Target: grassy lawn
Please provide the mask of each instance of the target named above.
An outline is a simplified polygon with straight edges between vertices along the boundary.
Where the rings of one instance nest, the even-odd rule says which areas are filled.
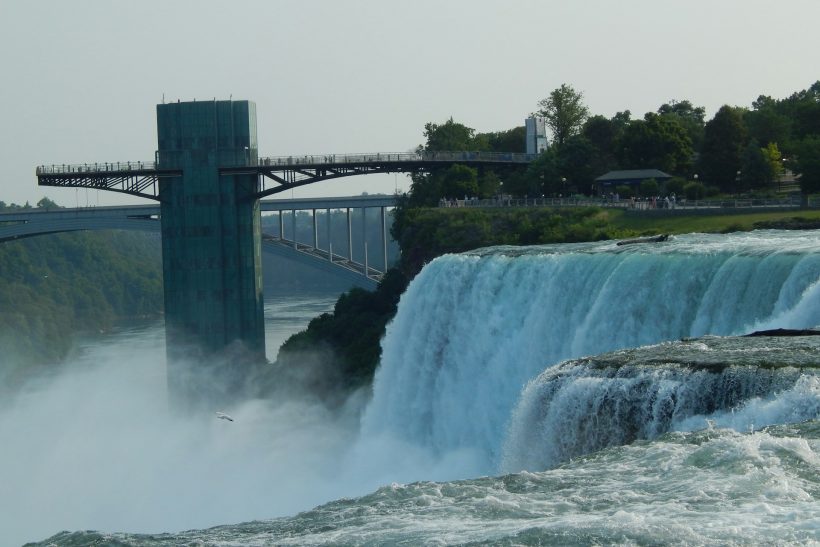
[[[797,211],[733,213],[722,215],[677,215],[668,217],[629,215],[621,210],[606,210],[608,219],[612,226],[618,230],[633,231],[639,234],[656,234],[663,233],[676,234],[698,232],[717,233],[750,230],[761,227],[780,227],[775,225],[767,226],[764,223],[787,223],[796,221],[804,221],[815,223],[820,229],[820,210],[803,210]]]

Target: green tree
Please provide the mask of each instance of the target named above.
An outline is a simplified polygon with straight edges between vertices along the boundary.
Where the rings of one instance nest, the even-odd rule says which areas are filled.
[[[417,148],[422,151],[430,152],[443,151],[469,151],[476,150],[480,143],[476,141],[475,130],[463,124],[454,121],[452,117],[442,124],[428,122],[424,127],[425,144]],[[413,206],[435,206],[442,197],[457,189],[457,176],[454,171],[445,182],[445,172],[450,168],[437,168],[428,173],[415,173],[411,175],[410,202]],[[463,191],[448,196],[452,197],[463,195]],[[476,184],[475,189],[470,195],[478,194]],[[467,187],[473,187],[468,182]],[[450,186],[445,188],[445,183]]]
[[[525,126],[520,126],[509,130],[489,133],[480,133],[475,136],[476,143],[481,143],[481,145],[474,148],[474,150],[479,151],[487,150],[492,152],[505,153],[524,153],[526,146],[526,135]]]
[[[423,148],[424,151],[468,151],[473,150],[475,133],[475,130],[453,120],[452,117],[443,124],[436,124],[431,122],[425,123],[424,135],[426,139],[426,143]]]
[[[441,185],[441,178],[439,173],[413,173],[411,177],[410,195],[409,197],[411,206],[419,207],[428,206],[436,206],[443,195]]]
[[[667,181],[664,185],[664,190],[666,194],[670,194],[683,195],[685,186],[687,182],[685,178],[679,177],[673,177]]]
[[[736,191],[737,183],[737,173],[741,168],[743,151],[746,139],[746,131],[743,121],[741,109],[724,105],[705,126],[704,139],[700,159],[700,170],[708,182],[717,185],[723,192],[731,192]]]
[[[809,194],[820,192],[820,136],[805,137],[795,145],[795,156],[790,163],[793,171],[800,175],[799,181],[803,198],[804,205],[807,205],[807,199]]]
[[[600,115],[589,117],[584,125],[581,133],[592,145],[595,149],[595,154],[589,161],[596,175],[600,175],[618,167],[616,148],[616,144],[619,140],[626,125],[621,123],[615,118],[609,119]]]
[[[777,101],[770,97],[761,95],[752,104],[752,109],[744,114],[744,121],[747,128],[749,138],[756,140],[763,145],[771,143],[787,143],[790,139],[792,121],[783,112]]]
[[[566,178],[572,191],[585,193],[592,193],[592,187],[596,173],[595,169],[591,163],[596,153],[596,149],[588,139],[581,135],[575,135],[568,138],[563,145],[556,146],[558,167],[562,177]]]
[[[793,94],[787,101],[793,109],[793,137],[798,140],[811,136],[820,135],[820,81],[817,81],[807,89]]]
[[[641,181],[639,188],[639,192],[642,197],[650,197],[659,195],[659,187],[658,183],[655,178],[652,178]]]
[[[537,114],[544,117],[553,134],[553,141],[560,146],[571,136],[579,133],[589,113],[588,109],[583,103],[583,94],[575,90],[567,84],[563,84],[558,88],[552,91],[548,97],[539,101]]]
[[[704,131],[704,125],[705,107],[694,107],[690,101],[686,100],[680,101],[673,100],[668,103],[663,104],[658,110],[658,115],[671,117],[678,121],[685,130],[689,136],[691,144],[694,149],[699,149],[702,142]]]
[[[478,196],[483,199],[490,198],[497,195],[499,192],[501,180],[493,170],[480,170],[478,177]]]
[[[693,152],[688,134],[676,117],[647,113],[643,120],[635,120],[626,127],[618,145],[622,166],[626,168],[638,169],[645,168],[655,168],[676,174],[683,174],[690,168]]]
[[[460,164],[454,164],[441,173],[441,192],[443,197],[455,198],[459,199],[464,196],[475,197],[479,191],[477,174],[477,170]]]
[[[540,154],[536,160],[529,164],[526,173],[526,177],[529,182],[523,193],[527,195],[538,195],[555,196],[562,192],[562,177],[559,170],[557,155],[554,148],[549,148]]]
[[[50,209],[59,208],[59,205],[55,202],[46,197],[44,197],[38,201],[36,205],[37,208]]]
[[[783,160],[782,155],[776,142],[769,142],[762,150],[766,159],[770,165],[772,175],[774,180],[778,179],[783,174]]]
[[[616,191],[621,200],[626,199],[633,197],[635,194],[634,187],[631,185],[619,185],[616,187]]]
[[[742,161],[740,182],[741,186],[738,190],[743,191],[764,189],[770,186],[774,179],[774,173],[772,165],[766,154],[766,148],[761,148],[756,140],[751,140],[744,151]]]
[[[684,194],[687,200],[698,200],[703,199],[706,195],[706,190],[705,185],[696,181],[692,181],[687,183],[684,187]]]

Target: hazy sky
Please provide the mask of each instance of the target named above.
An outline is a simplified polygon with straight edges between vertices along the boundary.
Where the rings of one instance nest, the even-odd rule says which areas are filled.
[[[151,160],[156,147],[155,104],[165,100],[251,99],[257,104],[260,155],[406,151],[421,143],[424,123],[453,118],[480,131],[505,130],[521,124],[537,103],[564,82],[583,92],[591,113],[609,116],[625,108],[639,116],[674,98],[706,107],[708,118],[723,104],[748,106],[760,93],[782,98],[820,79],[819,0],[588,0],[435,0],[280,0],[232,1],[0,0],[0,159],[3,163],[0,200],[21,203],[47,196],[66,206],[134,202],[122,194],[37,187],[34,171],[37,164]],[[343,178],[296,190],[296,196],[389,192],[408,186],[404,175]]]

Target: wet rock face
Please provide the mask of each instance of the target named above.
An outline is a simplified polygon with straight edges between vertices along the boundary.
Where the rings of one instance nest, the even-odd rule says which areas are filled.
[[[816,336],[820,335],[820,330],[814,329],[784,329],[775,329],[756,331],[743,336],[750,337],[762,337],[766,336],[775,337],[784,337],[807,336]]]
[[[662,234],[656,236],[637,238],[619,241],[616,245],[619,246],[635,244],[656,243],[663,242],[668,240],[670,236],[667,234]]]

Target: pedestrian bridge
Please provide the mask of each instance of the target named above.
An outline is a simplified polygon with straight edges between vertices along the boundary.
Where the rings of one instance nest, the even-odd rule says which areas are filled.
[[[261,200],[260,208],[263,213],[270,213],[273,221],[263,224],[262,253],[295,261],[321,271],[353,286],[373,289],[389,266],[387,258],[388,230],[386,210],[395,206],[397,200],[396,196],[353,196],[347,197]],[[136,205],[75,208],[31,209],[0,213],[0,243],[27,237],[64,232],[92,230],[131,230],[161,233],[160,205]],[[360,239],[367,239],[367,227],[363,210],[379,209],[379,239],[381,244],[378,249],[368,249],[366,242],[354,241],[353,216],[357,211],[361,220]],[[332,211],[342,211],[347,221],[346,245],[334,249],[331,242],[330,225],[326,220]],[[299,212],[309,212],[312,218],[312,238],[297,237],[296,219]],[[324,241],[320,244],[320,232],[317,212],[325,212]]]
[[[258,199],[321,181],[353,176],[380,173],[416,173],[457,164],[475,167],[505,167],[526,165],[538,156],[534,154],[482,152],[427,152],[339,154],[269,157],[255,158],[247,148],[236,152],[233,164],[218,168],[219,175],[256,175],[260,181],[260,189],[251,196]],[[177,179],[182,176],[182,170],[164,167],[175,162],[177,151],[158,151],[156,161],[140,161],[42,165],[36,168],[39,186],[80,187],[119,192],[155,200],[160,200],[160,181]]]

